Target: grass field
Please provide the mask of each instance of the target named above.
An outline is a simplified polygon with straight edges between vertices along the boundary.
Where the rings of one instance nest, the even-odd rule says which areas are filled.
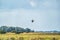
[[[25,33],[17,34],[11,33],[8,33],[4,34],[0,34],[0,40],[60,40],[60,35],[41,35],[38,33]]]

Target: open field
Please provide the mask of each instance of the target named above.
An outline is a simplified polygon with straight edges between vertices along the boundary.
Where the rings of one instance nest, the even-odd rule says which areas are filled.
[[[41,35],[38,33],[25,33],[17,34],[11,33],[8,33],[4,34],[0,34],[0,40],[60,40],[60,35]]]

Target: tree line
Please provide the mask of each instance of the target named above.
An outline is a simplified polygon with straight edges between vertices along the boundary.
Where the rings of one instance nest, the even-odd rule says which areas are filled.
[[[25,32],[30,33],[28,32],[33,32],[35,31],[28,28],[24,28],[26,29],[20,27],[16,27],[10,26],[11,27],[7,26],[1,26],[0,29],[0,34],[4,34],[9,32],[18,34],[21,33]]]

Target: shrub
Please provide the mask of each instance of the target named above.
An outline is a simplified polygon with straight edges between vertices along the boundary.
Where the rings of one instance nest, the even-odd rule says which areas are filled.
[[[14,40],[16,39],[12,37],[11,39],[10,37],[10,40]]]

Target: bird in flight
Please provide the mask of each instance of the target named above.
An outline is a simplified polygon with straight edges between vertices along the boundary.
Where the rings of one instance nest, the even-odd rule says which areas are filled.
[[[34,21],[35,20],[32,20],[32,24]]]

